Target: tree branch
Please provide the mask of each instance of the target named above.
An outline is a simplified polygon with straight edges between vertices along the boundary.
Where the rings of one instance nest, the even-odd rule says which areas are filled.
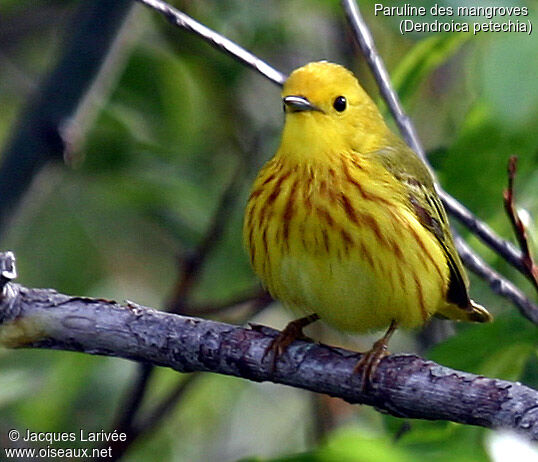
[[[412,123],[401,107],[399,100],[392,87],[382,60],[375,48],[372,38],[354,0],[342,0],[349,20],[356,33],[357,39],[377,81],[383,96],[386,100],[404,137],[413,149],[425,160],[424,152]],[[222,50],[244,65],[256,70],[273,83],[281,86],[287,77],[245,49],[172,7],[162,0],[136,0],[141,3],[163,14],[173,24],[199,36],[216,48]],[[509,242],[499,237],[484,223],[471,213],[468,209],[439,187],[438,192],[448,211],[510,264],[526,275],[525,269],[521,262],[521,253]],[[494,292],[509,299],[522,311],[535,311],[538,317],[538,307],[519,290],[513,291],[514,285],[491,268],[483,261],[478,272],[476,264],[468,267],[481,277],[494,282],[489,284]],[[462,240],[456,238],[456,246],[465,263],[481,259],[467,246],[461,245]]]
[[[184,314],[196,316],[205,316],[224,313],[223,312],[234,309],[242,305],[249,305],[251,310],[255,312],[263,308],[272,303],[273,299],[269,293],[258,285],[256,287],[236,296],[232,298],[203,305],[195,305],[189,306]]]
[[[538,441],[538,392],[522,384],[479,376],[447,368],[413,355],[391,355],[383,360],[369,389],[361,393],[361,376],[352,372],[361,354],[308,341],[295,341],[278,363],[273,373],[271,361],[263,361],[264,352],[278,331],[262,327],[250,329],[218,322],[170,314],[129,303],[126,307],[109,300],[67,296],[50,289],[30,289],[9,281],[14,276],[13,255],[0,254],[4,278],[0,307],[0,345],[13,348],[48,348],[119,357],[171,368],[181,372],[205,371],[235,376],[259,382],[270,381],[339,397],[351,403],[367,404],[398,417],[445,420],[491,428],[507,428],[515,430]]]
[[[424,150],[411,120],[404,111],[397,94],[391,85],[390,77],[381,57],[377,50],[372,36],[367,25],[364,20],[356,3],[354,0],[342,0],[342,5],[362,53],[366,60],[375,79],[382,97],[386,102],[400,131],[407,143],[419,156],[427,165],[428,163]]]
[[[533,283],[534,287],[538,290],[538,267],[535,263],[529,247],[526,227],[523,223],[516,209],[515,202],[514,183],[517,167],[517,156],[511,156],[508,165],[508,188],[503,192],[505,209],[517,239],[522,252],[521,263],[525,269],[525,273],[528,279]]]
[[[146,386],[141,384],[136,388],[140,393],[134,393],[128,397],[139,401],[133,401],[132,412],[125,414],[125,420],[119,423],[122,426],[112,426],[112,429],[127,433],[127,439],[124,441],[107,442],[101,446],[104,448],[110,447],[112,456],[106,460],[113,461],[121,459],[132,444],[143,435],[147,434],[154,430],[161,421],[165,417],[174,409],[176,404],[183,397],[184,393],[196,383],[196,379],[202,375],[191,373],[177,384],[176,387],[151,410],[147,414],[135,421],[134,417],[141,403],[142,398],[147,389]],[[149,363],[142,364],[143,370],[148,373],[139,377],[142,379],[149,379],[153,370],[153,366]]]
[[[136,0],[141,3],[163,14],[171,23],[196,35],[202,38],[212,46],[224,52],[241,63],[255,70],[264,76],[270,81],[281,86],[288,77],[234,42],[212,30],[163,1],[159,0]]]
[[[509,281],[500,276],[497,272],[492,269],[477,255],[472,252],[466,242],[459,236],[454,236],[455,243],[465,251],[460,254],[465,265],[488,283],[492,291],[497,294],[508,298],[514,302],[521,314],[533,323],[538,324],[538,308],[519,288]]]

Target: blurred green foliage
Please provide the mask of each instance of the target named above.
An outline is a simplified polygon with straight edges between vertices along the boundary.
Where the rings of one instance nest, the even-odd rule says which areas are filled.
[[[256,284],[241,246],[242,211],[254,170],[244,165],[260,166],[276,149],[282,118],[278,88],[194,37],[180,31],[149,10],[137,7],[130,24],[133,44],[124,51],[125,64],[111,80],[107,93],[91,95],[95,118],[84,134],[84,143],[75,153],[76,169],[53,164],[40,173],[13,220],[0,248],[16,252],[21,284],[42,286],[73,294],[130,300],[162,308],[176,280],[179,259],[203,238],[224,189],[241,166],[245,174],[235,206],[229,213],[225,232],[210,255],[191,296],[195,302],[223,301]],[[424,143],[443,186],[505,238],[513,236],[501,204],[509,155],[518,154],[517,203],[532,216],[538,216],[538,83],[537,36],[520,33],[432,34],[399,35],[397,19],[373,15],[373,1],[359,3],[396,85]],[[411,422],[398,440],[403,420],[380,415],[371,409],[341,405],[333,412],[338,429],[316,442],[314,429],[319,416],[313,415],[309,393],[268,384],[255,384],[232,378],[207,375],[197,382],[165,420],[131,449],[125,460],[194,461],[272,460],[279,461],[405,462],[425,458],[431,461],[492,461],[484,441],[492,432],[445,422]],[[9,428],[43,431],[108,430],[137,367],[128,361],[52,351],[0,351],[0,442]],[[358,56],[337,1],[303,0],[256,2],[206,0],[174,3],[197,19],[224,34],[286,73],[310,60],[327,59],[352,67],[373,97],[379,97],[363,59]],[[0,7],[0,145],[5,145],[28,98],[39,89],[39,79],[53,66],[76,1],[3,1]],[[427,356],[447,366],[538,386],[537,331],[509,302],[494,295],[483,282],[473,277],[472,295],[497,315],[495,323],[484,326],[457,325],[457,335],[431,349]],[[528,282],[473,236],[469,241],[488,262],[532,295]],[[178,373],[160,369],[152,381],[146,409],[176,384]],[[276,305],[259,315],[255,321],[280,327],[286,323]],[[538,20],[532,0],[504,0],[503,5],[529,6],[534,27]],[[413,334],[399,333],[400,342],[413,348]],[[536,244],[538,229],[531,221],[528,232]],[[462,2],[447,0],[438,4],[454,6]],[[430,6],[435,2],[427,0],[415,3]]]

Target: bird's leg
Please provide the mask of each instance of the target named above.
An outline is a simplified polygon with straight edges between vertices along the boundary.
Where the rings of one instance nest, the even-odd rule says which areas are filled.
[[[276,366],[276,362],[281,355],[285,353],[290,344],[296,340],[305,337],[303,333],[303,328],[311,324],[319,319],[319,317],[315,312],[313,314],[297,319],[288,323],[286,327],[274,338],[265,351],[262,360],[263,361],[268,354],[272,354],[272,371],[274,372]]]
[[[387,346],[390,339],[397,327],[397,322],[393,319],[387,331],[383,337],[375,342],[371,349],[363,354],[361,358],[356,365],[353,372],[356,373],[362,373],[361,386],[361,391],[365,391],[369,384],[370,385],[380,362],[384,357],[388,355]]]

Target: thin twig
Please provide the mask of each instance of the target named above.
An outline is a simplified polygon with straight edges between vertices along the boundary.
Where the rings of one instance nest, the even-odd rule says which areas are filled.
[[[464,263],[468,268],[487,282],[494,293],[509,298],[516,306],[519,310],[521,314],[532,322],[538,325],[538,306],[534,303],[516,286],[511,282],[502,277],[488,266],[480,257],[471,251],[467,243],[459,236],[454,236],[455,244],[463,250],[460,254]]]
[[[203,319],[180,316],[136,305],[122,306],[107,300],[68,296],[49,289],[29,289],[9,281],[8,295],[0,301],[0,345],[13,348],[44,348],[120,357],[172,368],[180,372],[206,371],[235,376],[255,381],[270,381],[339,397],[349,402],[370,405],[398,417],[445,420],[492,428],[509,428],[538,441],[538,392],[519,383],[483,377],[447,368],[413,355],[390,355],[382,360],[367,390],[360,390],[361,376],[353,371],[362,354],[302,340],[294,342],[272,370],[271,361],[264,361],[265,350],[279,332],[272,329],[250,329]]]
[[[529,248],[528,239],[526,228],[520,218],[515,206],[514,180],[517,168],[517,156],[511,156],[508,163],[508,187],[503,193],[505,209],[512,226],[522,252],[521,261],[526,270],[526,277],[532,282],[536,289],[538,289],[538,267],[535,263]]]
[[[171,23],[196,35],[202,38],[212,46],[228,54],[233,58],[264,75],[267,79],[278,85],[282,85],[287,77],[263,61],[250,52],[235,43],[198,22],[165,2],[158,0],[136,0],[141,3],[163,14]]]
[[[191,305],[185,310],[185,314],[197,316],[205,316],[213,314],[219,314],[242,305],[248,304],[253,306],[253,308],[271,303],[273,299],[267,291],[257,286],[256,287],[234,297],[233,298],[203,305]]]
[[[144,363],[139,365],[136,377],[128,394],[127,393],[123,403],[119,408],[120,412],[111,428],[124,432],[130,435],[132,431],[132,423],[141,405],[150,380],[152,375],[153,368],[152,364]]]
[[[390,82],[390,77],[382,59],[376,48],[373,38],[365,22],[355,1],[353,0],[343,0],[342,3],[346,15],[351,26],[362,53],[367,61],[378,86],[381,94],[385,100],[393,116],[400,131],[404,137],[407,143],[420,157],[427,164],[427,160],[424,150],[411,120],[404,111],[397,94],[394,90]]]
[[[182,379],[165,398],[152,409],[141,419],[139,424],[135,426],[135,431],[139,436],[147,433],[153,430],[175,407],[178,401],[184,396],[185,392],[193,386],[200,376],[200,374],[194,373],[190,373],[187,377]]]
[[[317,446],[326,441],[329,434],[337,428],[337,417],[335,412],[331,405],[332,397],[325,395],[312,393],[310,397],[311,401],[311,416],[310,420],[311,424],[310,435],[310,442],[312,446]]]
[[[467,208],[451,196],[438,186],[438,192],[448,212],[466,226],[469,230],[503,258],[512,266],[525,275],[525,269],[521,262],[521,252],[510,242],[501,238],[484,222],[480,220]]]
[[[135,422],[129,422],[129,427],[114,427],[115,429],[122,428],[128,428],[128,432],[122,430],[117,432],[127,434],[127,439],[124,441],[107,442],[103,447],[110,447],[110,454],[112,455],[105,460],[112,462],[120,460],[135,440],[154,430],[157,425],[175,406],[189,388],[191,388],[201,374],[193,373],[180,381],[176,387],[158,404],[150,411]],[[148,364],[147,371],[152,366]]]

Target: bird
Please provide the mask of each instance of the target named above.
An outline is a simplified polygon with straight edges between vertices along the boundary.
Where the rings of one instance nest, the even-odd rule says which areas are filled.
[[[253,270],[273,297],[279,300],[299,318],[289,323],[265,350],[277,360],[294,340],[303,336],[303,328],[319,319],[340,331],[360,334],[387,329],[385,334],[358,361],[354,371],[362,374],[363,389],[373,381],[378,364],[387,354],[388,341],[397,328],[412,329],[423,325],[434,316],[446,319],[484,323],[492,320],[491,314],[482,306],[470,299],[468,278],[453,241],[446,212],[438,195],[435,178],[431,170],[407,144],[387,126],[378,108],[351,71],[340,65],[325,60],[307,64],[293,71],[283,85],[282,94],[285,120],[279,146],[275,154],[260,170],[253,184],[246,206],[243,227],[243,239]]]

